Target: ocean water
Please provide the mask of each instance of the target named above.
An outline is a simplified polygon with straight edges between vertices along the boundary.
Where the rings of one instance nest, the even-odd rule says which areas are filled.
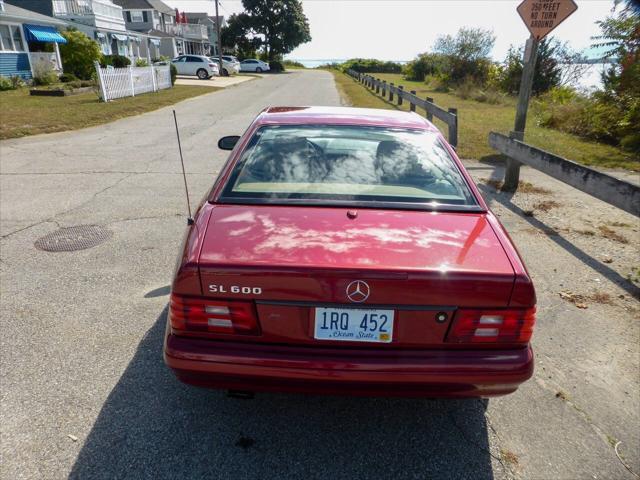
[[[307,68],[315,68],[322,65],[333,63],[341,63],[347,60],[345,59],[297,59],[291,58],[287,60],[295,61],[303,64]]]

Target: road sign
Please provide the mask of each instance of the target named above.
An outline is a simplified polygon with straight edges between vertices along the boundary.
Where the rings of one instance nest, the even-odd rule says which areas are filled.
[[[546,36],[568,17],[577,10],[577,6],[574,0],[525,0],[516,8],[531,34],[538,41]]]

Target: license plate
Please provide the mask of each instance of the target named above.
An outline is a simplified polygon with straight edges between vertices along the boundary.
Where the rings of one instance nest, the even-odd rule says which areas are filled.
[[[322,340],[350,341],[365,342],[388,343],[392,341],[394,315],[394,310],[359,309],[315,308],[315,319],[314,338]]]

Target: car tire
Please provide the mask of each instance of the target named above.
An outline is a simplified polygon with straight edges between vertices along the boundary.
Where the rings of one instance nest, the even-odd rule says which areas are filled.
[[[222,76],[227,77],[229,76],[229,71],[228,73],[227,69],[223,69],[222,72]]]
[[[261,67],[257,67],[255,71],[257,73],[262,73],[262,71],[263,71]]]
[[[209,78],[209,73],[204,69],[198,69],[196,73],[197,77],[202,80],[205,80]]]

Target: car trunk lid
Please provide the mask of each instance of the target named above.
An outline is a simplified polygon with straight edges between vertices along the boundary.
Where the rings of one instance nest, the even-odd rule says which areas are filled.
[[[264,341],[313,343],[314,307],[327,306],[346,308],[393,308],[396,312],[393,345],[428,345],[442,342],[452,316],[458,307],[507,307],[513,286],[514,271],[499,241],[483,213],[442,212],[308,207],[215,205],[212,211],[199,261],[202,290],[210,298],[255,300]],[[357,303],[349,297],[348,288],[353,281],[365,282],[368,289],[367,299]],[[446,313],[446,322],[435,321],[438,313]]]

